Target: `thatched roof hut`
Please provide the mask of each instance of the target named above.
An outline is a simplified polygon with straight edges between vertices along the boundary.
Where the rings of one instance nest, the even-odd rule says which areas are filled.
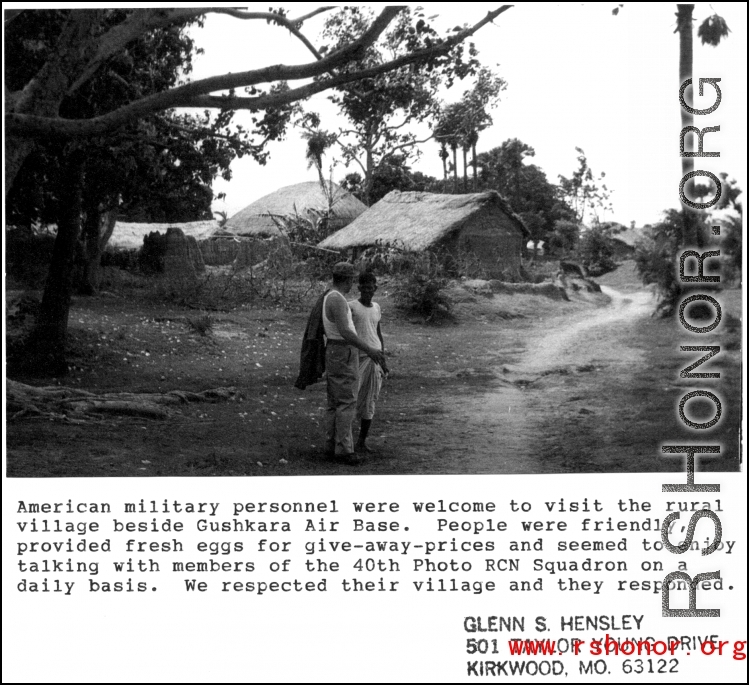
[[[315,222],[328,212],[328,199],[317,181],[310,181],[283,187],[252,203],[229,219],[222,230],[241,236],[268,237],[279,235],[280,231],[272,217],[280,218],[297,215]],[[334,231],[347,225],[368,209],[365,205],[355,197],[334,183],[329,183],[333,202],[329,227]]]
[[[457,257],[466,257],[481,264],[485,273],[499,278],[508,271],[516,277],[520,268],[522,248],[529,237],[529,232],[517,215],[513,213],[504,199],[494,191],[474,194],[454,195],[392,191],[351,224],[322,241],[319,247],[342,250],[390,244],[410,251],[421,251],[426,249],[443,248]]]
[[[201,221],[180,223],[143,223],[117,222],[108,243],[109,248],[136,249],[143,246],[144,237],[154,232],[166,235],[168,228],[179,228],[186,236],[201,240],[208,237],[218,230],[219,226],[216,220]]]

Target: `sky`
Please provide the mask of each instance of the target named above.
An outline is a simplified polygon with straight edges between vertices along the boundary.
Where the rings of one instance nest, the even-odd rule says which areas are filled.
[[[614,211],[604,219],[640,225],[656,222],[664,209],[679,205],[678,188],[680,180],[678,78],[678,36],[675,32],[675,3],[624,3],[617,16],[611,15],[616,3],[576,4],[519,3],[480,30],[474,38],[482,63],[495,69],[509,84],[493,114],[494,125],[480,135],[478,151],[489,150],[509,138],[519,138],[537,151],[532,161],[543,169],[551,182],[557,182],[559,173],[569,177],[577,165],[575,147],[582,148],[594,173],[605,172]],[[694,77],[720,77],[723,101],[713,114],[695,118],[699,126],[721,126],[720,132],[705,135],[705,150],[720,152],[720,158],[697,160],[696,168],[718,173],[724,171],[746,188],[746,3],[695,4]],[[194,38],[206,53],[195,60],[192,79],[278,64],[300,64],[313,59],[305,47],[285,30],[259,21],[242,21],[226,16],[208,15],[204,28],[194,30]],[[315,172],[306,168],[305,143],[293,128],[284,141],[270,143],[270,159],[265,167],[246,157],[232,163],[232,181],[216,180],[213,193],[226,193],[226,201],[213,204],[230,215],[279,187],[316,178]],[[444,28],[477,21],[497,5],[481,3],[423,5],[428,16],[438,15],[432,25]],[[695,34],[700,22],[714,12],[723,16],[732,32],[718,47],[703,46]],[[306,109],[320,112],[324,129],[333,130],[346,124],[323,93],[304,103]],[[443,174],[437,146],[432,140],[421,147],[423,155],[411,168],[439,177]],[[317,45],[325,14],[306,22],[302,31]],[[471,84],[461,81],[441,95],[446,103],[457,100]],[[311,5],[284,5],[292,18],[308,12]],[[697,97],[697,106],[704,107],[714,99],[708,86],[704,98]],[[333,179],[339,181],[349,170],[340,165],[333,168]],[[237,113],[237,120],[248,122],[248,113]],[[250,9],[267,11],[267,5],[249,5]]]

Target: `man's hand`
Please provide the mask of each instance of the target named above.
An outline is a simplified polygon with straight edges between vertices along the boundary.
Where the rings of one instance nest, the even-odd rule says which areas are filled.
[[[368,356],[377,364],[380,365],[384,370],[386,367],[386,362],[384,352],[375,348],[370,348],[367,351]]]

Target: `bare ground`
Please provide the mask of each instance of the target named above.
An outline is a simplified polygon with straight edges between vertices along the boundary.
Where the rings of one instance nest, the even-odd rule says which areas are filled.
[[[740,290],[723,290],[724,321],[709,341],[685,333],[676,321],[652,319],[652,294],[640,287],[628,262],[619,269],[600,280],[604,294],[576,294],[569,303],[532,295],[479,295],[455,288],[457,323],[429,327],[395,314],[385,285],[380,291],[391,374],[383,390],[371,436],[376,453],[354,472],[363,474],[472,473],[550,473],[683,471],[682,459],[661,456],[660,444],[694,442],[696,432],[681,425],[676,404],[687,389],[708,388],[724,399],[721,421],[698,441],[722,444],[722,456],[705,461],[700,470],[737,471],[740,416]],[[100,297],[78,300],[71,315],[72,337],[76,341],[73,373],[59,382],[93,391],[161,392],[176,389],[195,391],[234,385],[244,396],[240,402],[189,406],[167,421],[104,417],[80,425],[61,420],[23,419],[7,424],[7,468],[9,476],[191,476],[351,474],[353,467],[325,460],[321,453],[325,397],[324,382],[301,392],[293,388],[306,313],[247,308],[214,315],[213,333],[202,337],[185,322],[200,313],[162,305],[146,305],[132,298]],[[711,370],[722,372],[718,380],[682,380],[678,372],[697,357],[679,350],[679,345],[722,344]],[[692,399],[687,410],[694,421],[712,417],[712,404]]]

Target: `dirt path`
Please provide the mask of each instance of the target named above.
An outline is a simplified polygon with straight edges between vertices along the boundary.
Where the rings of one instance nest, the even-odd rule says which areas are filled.
[[[603,344],[610,357],[623,361],[636,361],[642,353],[626,346],[618,336],[621,324],[635,325],[638,319],[649,317],[654,307],[652,292],[644,290],[625,295],[609,287],[602,286],[601,290],[611,301],[608,306],[582,313],[576,319],[550,322],[547,330],[534,340],[519,366],[518,372],[531,373],[541,373],[564,366],[585,365],[600,357]],[[596,330],[604,327],[609,330]]]
[[[694,439],[679,421],[674,406],[691,381],[679,379],[678,372],[684,365],[678,346],[678,331],[672,322],[651,318],[655,300],[649,289],[624,293],[603,285],[602,292],[611,299],[608,305],[542,321],[525,333],[526,350],[513,363],[493,368],[498,380],[489,391],[459,399],[444,418],[456,427],[459,458],[444,463],[445,472],[476,473],[546,473],[676,471],[684,469],[680,460],[662,456],[660,445],[666,440]],[[710,438],[722,440],[722,457],[704,465],[702,470],[734,470],[738,465],[738,429],[741,406],[737,400],[738,354],[728,351],[721,364],[723,380],[715,382],[720,393],[729,398],[731,416],[726,415],[721,428]],[[712,407],[695,408],[712,416]]]
[[[499,381],[493,390],[459,401],[447,419],[462,427],[461,432],[467,439],[465,445],[472,456],[460,465],[460,470],[476,473],[516,473],[589,470],[590,460],[581,456],[592,448],[590,430],[581,430],[581,423],[595,423],[596,417],[612,398],[606,396],[612,384],[623,386],[631,384],[631,370],[644,362],[645,350],[632,344],[632,334],[642,320],[650,317],[654,304],[652,292],[644,290],[625,294],[603,285],[602,292],[611,299],[608,305],[545,321],[531,332],[527,348],[515,364],[494,368]],[[581,455],[579,460],[559,459],[561,453]]]

